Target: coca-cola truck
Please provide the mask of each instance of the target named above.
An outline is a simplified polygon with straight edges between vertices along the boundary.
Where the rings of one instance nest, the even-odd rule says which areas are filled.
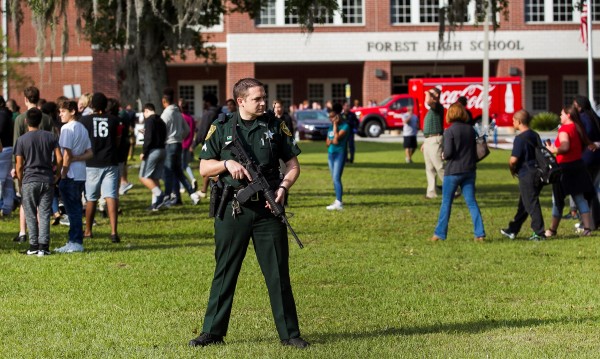
[[[408,107],[412,107],[414,113],[420,118],[421,130],[423,126],[423,120],[428,110],[425,100],[425,92],[434,87],[441,89],[440,102],[446,109],[462,96],[467,97],[467,106],[476,121],[481,121],[483,102],[483,83],[482,78],[414,78],[408,82],[409,93],[393,95],[381,102],[378,106],[353,109],[359,120],[358,134],[362,136],[378,137],[386,130],[399,129],[403,128],[403,121]],[[497,126],[512,126],[512,114],[522,108],[521,97],[521,77],[498,77],[490,78],[489,91],[489,114],[490,120],[495,119]]]

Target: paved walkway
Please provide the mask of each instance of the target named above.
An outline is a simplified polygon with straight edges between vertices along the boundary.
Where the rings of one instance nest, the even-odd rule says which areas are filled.
[[[506,130],[501,129],[495,139],[493,135],[488,137],[488,144],[493,148],[511,150],[515,135],[514,133],[511,133]],[[372,138],[356,136],[354,140],[359,141],[368,142],[399,143],[403,143],[403,136],[399,134],[391,134],[387,131],[386,133],[377,138]],[[547,131],[549,132],[539,132],[540,136],[542,140],[549,139],[553,140],[557,137],[557,132]],[[420,131],[417,137],[418,142],[423,142],[424,137]]]

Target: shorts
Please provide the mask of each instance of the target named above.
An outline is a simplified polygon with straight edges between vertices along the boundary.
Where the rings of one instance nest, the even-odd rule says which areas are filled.
[[[86,173],[85,192],[87,201],[97,201],[100,197],[100,193],[102,193],[102,197],[118,199],[119,171],[118,165],[98,168],[92,167],[86,167]]]
[[[150,151],[148,157],[143,160],[140,167],[139,176],[140,178],[144,178],[159,179],[163,177],[164,169],[164,162],[166,153],[164,149],[154,149]]]
[[[407,149],[416,149],[417,147],[417,136],[405,136],[403,137],[404,139],[403,148]]]

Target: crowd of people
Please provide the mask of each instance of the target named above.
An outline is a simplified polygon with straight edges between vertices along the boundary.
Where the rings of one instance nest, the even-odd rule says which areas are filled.
[[[121,240],[118,230],[119,196],[125,195],[134,185],[128,180],[127,161],[133,159],[135,142],[134,127],[138,119],[130,105],[122,107],[117,100],[106,97],[103,93],[84,94],[76,102],[61,96],[55,101],[43,100],[37,87],[28,87],[23,92],[25,111],[21,113],[16,101],[12,99],[5,101],[0,95],[0,214],[7,218],[19,207],[19,230],[13,241],[22,243],[29,242],[27,254],[42,256],[50,254],[49,241],[49,225],[69,225],[68,242],[54,251],[61,253],[83,252],[85,239],[93,238],[93,227],[97,210],[109,218],[110,226],[110,241],[118,244]],[[196,146],[202,145],[210,124],[223,112],[213,94],[204,95],[204,117],[197,123],[189,113],[185,101],[175,102],[173,89],[168,88],[163,91],[161,117],[156,116],[154,104],[144,104],[144,143],[140,158],[142,162],[139,174],[140,182],[153,193],[148,210],[152,211],[182,204],[181,193],[187,192],[192,204],[198,204],[207,192],[208,178],[204,179],[201,189],[189,164]],[[232,112],[236,110],[235,101],[229,99],[226,108]]]
[[[509,162],[509,168],[512,175],[518,178],[520,195],[515,216],[506,228],[501,228],[500,233],[507,238],[515,239],[526,219],[530,216],[532,233],[527,239],[540,240],[555,236],[563,214],[566,197],[570,197],[581,221],[576,226],[576,231],[582,236],[589,236],[600,224],[600,150],[600,119],[591,106],[589,99],[583,96],[577,96],[572,103],[562,108],[558,135],[555,140],[542,143],[539,134],[530,128],[532,117],[526,110],[518,110],[513,117],[513,127],[519,133],[515,138]],[[439,102],[440,91],[436,87],[426,91],[426,100],[429,110],[424,119],[423,133],[425,140],[421,147],[424,156],[427,181],[426,200],[437,197],[436,175],[442,182],[442,200],[437,223],[431,241],[446,240],[448,231],[448,224],[454,199],[462,194],[471,215],[475,241],[484,241],[486,236],[482,215],[475,196],[476,168],[477,161],[476,140],[479,134],[473,129],[473,118],[460,100],[453,104],[445,112],[445,120],[449,127],[444,129],[444,109]],[[561,174],[552,184],[552,219],[549,227],[545,227],[539,198],[543,185],[536,153],[539,148],[544,148],[556,158]]]

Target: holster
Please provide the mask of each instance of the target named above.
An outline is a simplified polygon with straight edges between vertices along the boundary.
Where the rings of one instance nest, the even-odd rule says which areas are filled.
[[[215,181],[211,179],[210,184],[210,192],[209,213],[209,217],[212,218],[217,214],[217,210],[221,202],[221,198],[223,193],[223,189],[224,185],[220,180]]]

